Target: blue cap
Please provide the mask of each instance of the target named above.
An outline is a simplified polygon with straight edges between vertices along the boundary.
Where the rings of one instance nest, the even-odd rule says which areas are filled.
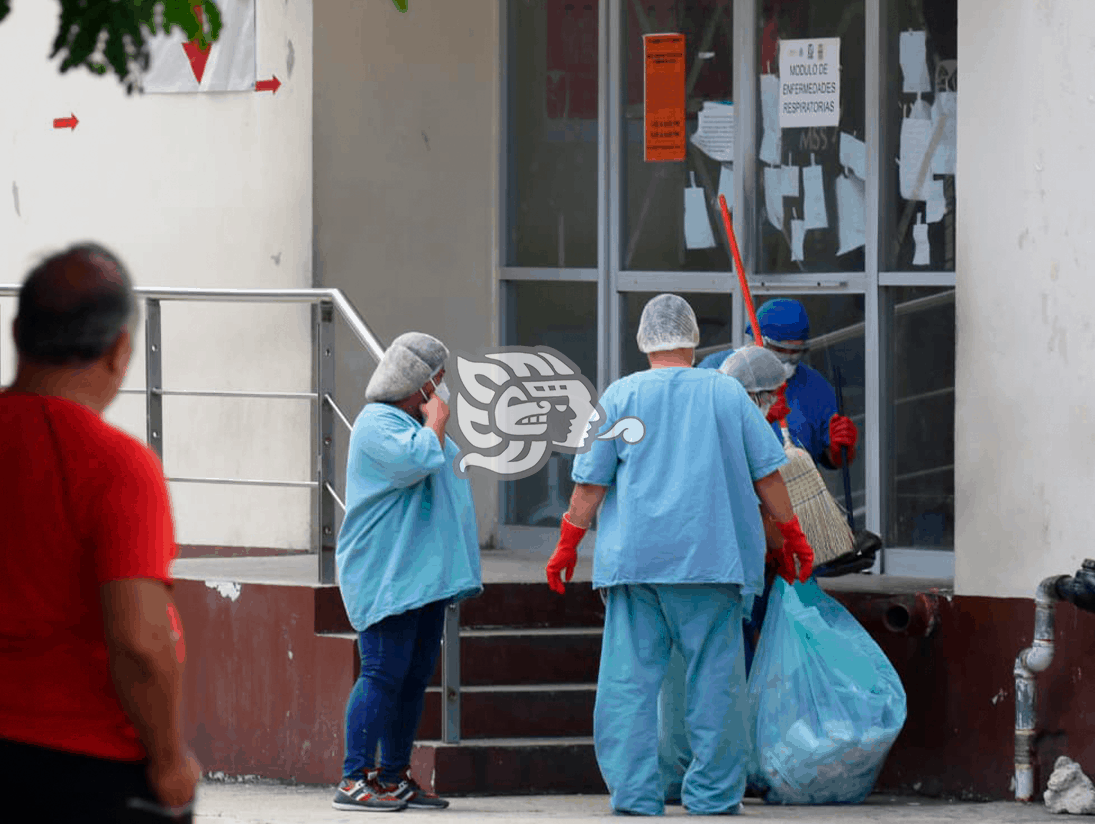
[[[804,307],[798,300],[787,298],[776,298],[768,301],[757,310],[757,320],[761,328],[761,333],[764,338],[777,342],[784,341],[805,341],[809,339],[810,331],[809,320]],[[752,329],[749,323],[745,333],[752,338]]]

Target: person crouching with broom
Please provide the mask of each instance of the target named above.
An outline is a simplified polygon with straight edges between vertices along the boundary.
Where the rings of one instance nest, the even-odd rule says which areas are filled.
[[[744,621],[744,644],[747,673],[751,665],[771,588],[778,574],[790,583],[797,579],[803,583],[812,576],[815,554],[811,539],[821,539],[829,557],[851,549],[852,536],[843,515],[827,491],[809,454],[792,444],[787,428],[783,425],[784,447],[790,460],[780,471],[787,486],[796,518],[782,528],[761,509],[768,549],[764,593],[754,600],[752,611]],[[665,804],[679,804],[683,777],[693,759],[685,732],[683,700],[686,676],[683,657],[674,649],[659,699],[659,761],[665,788]],[[790,411],[783,396],[790,369],[772,352],[762,347],[748,345],[728,356],[719,371],[739,381],[770,423],[782,423]]]

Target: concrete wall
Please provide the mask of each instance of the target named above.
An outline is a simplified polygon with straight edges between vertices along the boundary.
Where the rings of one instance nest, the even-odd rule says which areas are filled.
[[[957,260],[956,591],[963,594],[1030,597],[1038,581],[1049,574],[1072,573],[1091,552],[1095,450],[1090,434],[1095,414],[1095,282],[1090,273],[1095,254],[1095,207],[1090,170],[1090,136],[1095,130],[1095,101],[1089,80],[1095,70],[1095,4],[1048,1],[1010,5],[1006,14],[992,0],[963,0],[958,7],[958,51],[967,69],[960,73],[957,210],[961,224]]]
[[[437,335],[452,349],[474,350],[497,341],[497,234],[499,7],[497,0],[415,0],[406,14],[379,0],[324,0],[315,4],[314,203],[317,284],[343,289],[384,344],[411,328]],[[374,363],[343,330],[339,337],[338,401],[351,420],[359,412]],[[496,484],[488,483],[475,488],[481,540],[489,544],[496,519]],[[337,466],[344,473],[344,431]]]
[[[78,240],[93,239],[114,248],[128,264],[139,286],[303,288],[311,285],[311,222],[312,0],[257,0],[257,69],[260,80],[276,75],[284,84],[276,94],[250,92],[129,96],[116,80],[77,69],[62,76],[48,57],[59,20],[57,1],[18,2],[0,28],[0,74],[6,78],[0,98],[0,283],[18,283],[41,256]],[[302,390],[311,387],[310,314],[306,307],[171,304],[163,307],[164,382],[167,389]],[[170,398],[165,400],[165,468],[169,474],[305,480],[311,475],[308,402]],[[305,548],[309,547],[309,491],[184,484],[172,484],[179,543]],[[144,398],[123,395],[108,412],[109,420],[144,438]],[[0,382],[11,382],[14,364],[10,328],[15,303],[9,299],[0,306]],[[144,387],[144,362],[138,355],[131,368],[127,388]],[[75,130],[54,130],[52,119],[74,114],[79,122]]]

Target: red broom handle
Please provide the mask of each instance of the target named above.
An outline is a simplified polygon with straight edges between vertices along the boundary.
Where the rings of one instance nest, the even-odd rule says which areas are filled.
[[[723,224],[729,240],[735,266],[752,328],[756,346],[763,346],[759,323],[757,319],[753,301],[745,275],[736,238],[726,200],[724,194],[719,194],[718,198]]]

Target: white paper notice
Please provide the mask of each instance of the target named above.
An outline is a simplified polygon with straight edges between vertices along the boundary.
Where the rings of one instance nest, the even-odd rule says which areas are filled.
[[[718,188],[718,194],[724,195],[727,203],[727,208],[732,210],[734,206],[734,180],[732,163],[724,163],[720,165],[720,172]]]
[[[930,264],[930,247],[928,235],[928,224],[919,222],[913,226],[913,235],[915,246],[915,251],[912,263],[917,266],[925,266]]]
[[[840,117],[840,38],[779,40],[779,75],[780,81],[779,122],[780,128],[794,128],[818,126],[827,127],[838,126]]]
[[[796,219],[791,219],[791,253],[793,261],[802,261],[804,256],[804,251],[805,221]]]
[[[904,200],[926,200],[925,183],[930,176],[930,170],[925,160],[933,129],[931,121],[906,118],[902,121],[900,140],[899,166],[900,194]]]
[[[697,130],[690,139],[700,150],[713,159],[722,162],[732,162],[734,154],[734,104],[705,101],[701,110],[698,114],[698,125]]]
[[[865,183],[858,178],[841,175],[836,181],[836,195],[838,214],[838,224],[839,242],[838,255],[842,255],[865,245],[865,226],[864,215]]]
[[[944,181],[933,179],[927,182],[925,190],[927,196],[926,201],[927,223],[936,223],[943,219],[946,212],[946,201],[944,187]]]
[[[866,155],[864,142],[847,133],[842,132],[840,136],[839,157],[841,166],[852,171],[860,180],[866,180]]]
[[[783,195],[786,197],[799,197],[800,193],[800,170],[798,166],[783,166]]]
[[[924,99],[919,98],[911,105],[908,117],[914,119],[930,120],[932,117],[932,108]]]
[[[782,232],[784,219],[783,200],[783,187],[782,170],[778,167],[764,167],[764,179],[766,210],[769,221],[777,229]]]
[[[779,123],[779,105],[780,85],[778,75],[767,74],[761,76],[761,108],[763,135],[759,156],[761,160],[773,166],[779,166],[781,155],[781,135]]]
[[[805,229],[823,229],[828,227],[828,221],[824,193],[822,167],[818,165],[803,167],[803,200],[805,224]]]
[[[936,174],[949,175],[955,174],[956,146],[956,116],[957,92],[937,92],[931,111],[931,118],[934,126],[942,122],[941,135],[932,159],[932,172]]]
[[[899,56],[903,77],[903,93],[929,92],[933,90],[927,67],[926,52],[926,31],[906,31],[900,33],[899,50]]]
[[[687,249],[703,249],[710,248],[716,245],[708,217],[704,191],[702,187],[695,186],[694,173],[692,179],[693,185],[688,187],[684,190],[684,208],[685,240]]]

